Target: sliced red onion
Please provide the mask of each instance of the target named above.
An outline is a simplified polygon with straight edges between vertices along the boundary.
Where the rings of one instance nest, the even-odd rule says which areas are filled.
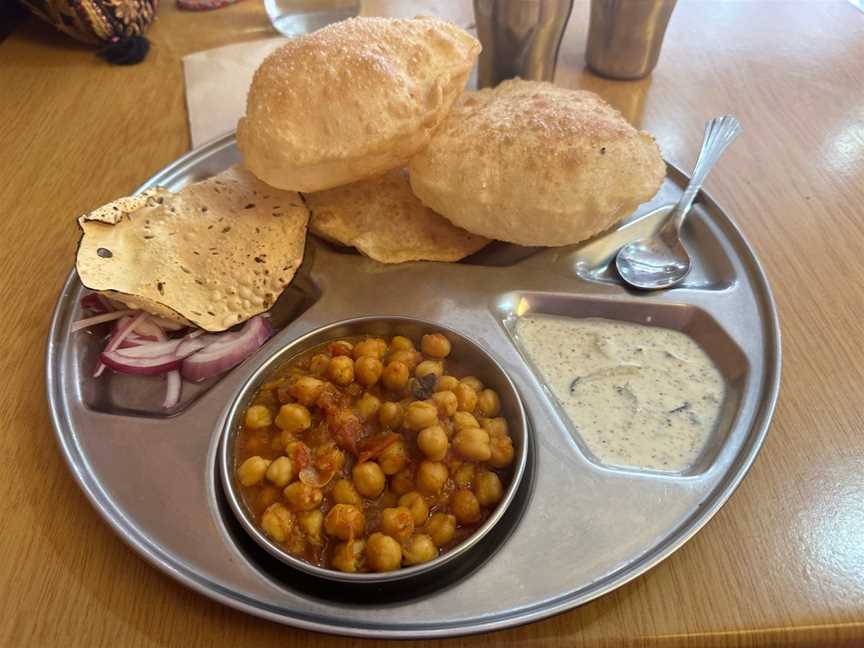
[[[138,335],[133,332],[122,341],[118,348],[121,349],[135,347],[158,341],[156,339],[149,337],[145,337]]]
[[[98,314],[108,312],[115,309],[111,308],[106,308],[102,301],[99,297],[98,293],[90,293],[81,298],[80,305],[83,309],[92,311]]]
[[[113,351],[104,351],[100,357],[102,363],[118,372],[136,375],[156,375],[165,373],[176,369],[180,366],[182,359],[173,354],[165,354],[156,356],[134,357],[127,357],[119,354],[120,349]]]
[[[169,371],[166,376],[166,394],[163,403],[163,408],[168,409],[172,408],[178,404],[180,400],[182,385],[182,378],[180,372],[176,370]]]
[[[151,315],[151,320],[158,326],[165,330],[172,331],[178,331],[187,328],[187,326],[162,317],[154,316]]]
[[[206,347],[205,343],[196,339],[187,340],[183,339],[166,340],[161,342],[153,342],[123,349],[116,349],[115,354],[120,359],[141,359],[154,358],[169,355],[175,356],[180,360]]]
[[[138,346],[142,343],[151,342],[163,341],[167,339],[163,331],[156,325],[146,320],[133,327],[133,331],[126,337],[120,347],[123,348],[134,346]],[[131,317],[125,317],[116,321],[111,335],[116,335],[123,326],[127,324]]]
[[[71,330],[73,332],[110,321],[117,320],[130,315],[136,312],[131,310],[125,310],[121,311],[114,311],[86,318],[80,319],[72,323]]]
[[[320,471],[312,466],[308,466],[299,471],[299,480],[306,484],[317,488],[321,488],[331,481],[335,474],[335,467],[325,471]]]
[[[146,320],[148,314],[144,312],[139,312],[137,316],[133,319],[112,337],[102,355],[106,353],[115,351],[140,322]],[[94,372],[94,377],[97,378],[101,376],[105,369],[105,365],[100,355],[100,359]]]
[[[260,316],[256,316],[248,321],[237,334],[223,334],[217,341],[213,342],[197,353],[185,359],[181,367],[181,375],[188,380],[198,382],[220,374],[237,365],[251,355],[271,336],[273,331],[269,322]]]

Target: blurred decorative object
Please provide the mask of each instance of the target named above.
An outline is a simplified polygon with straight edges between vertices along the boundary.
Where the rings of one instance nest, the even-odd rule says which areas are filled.
[[[483,47],[479,60],[478,87],[495,86],[501,81],[515,77],[533,80],[553,80],[560,45],[572,8],[573,0],[473,0],[478,37]]]
[[[586,63],[592,71],[607,78],[628,80],[642,78],[651,73],[657,62],[668,23],[677,0],[591,0],[590,17],[586,53]]]
[[[85,43],[103,46],[106,60],[127,64],[140,61],[149,49],[149,44],[141,37],[153,20],[158,6],[158,0],[20,0],[34,15],[50,23],[66,34]],[[127,43],[134,36],[137,40]],[[110,53],[116,47],[120,49]]]
[[[188,11],[208,11],[221,8],[235,3],[239,0],[176,0],[176,5],[178,9]]]
[[[273,28],[284,36],[294,37],[317,30],[329,24],[350,18],[358,15],[360,8],[360,0],[264,0],[264,6]]]

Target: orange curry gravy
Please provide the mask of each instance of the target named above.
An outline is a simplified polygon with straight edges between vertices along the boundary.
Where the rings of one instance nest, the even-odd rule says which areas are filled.
[[[449,357],[450,343],[439,334],[425,336],[416,350],[416,340],[357,337],[330,342],[308,351],[282,368],[277,377],[263,386],[254,399],[235,443],[235,473],[243,501],[263,532],[292,554],[316,566],[352,571],[384,571],[431,560],[469,537],[490,515],[507,489],[514,450],[497,395],[472,377],[466,377]],[[413,529],[390,532],[397,544],[387,539],[387,550],[402,556],[378,556],[380,542],[365,543],[372,534],[389,532],[381,513],[398,507],[406,493],[420,493],[429,512],[413,509]],[[340,500],[334,488],[341,479],[355,486],[362,527],[345,532],[329,512]],[[385,471],[383,491],[378,494],[353,471],[359,462],[374,463]],[[321,501],[292,499],[287,492],[299,480],[308,493],[319,488]],[[456,517],[453,534],[443,533],[430,521],[437,512]],[[339,546],[356,541],[356,561],[332,561]],[[287,404],[292,414],[308,412],[305,429],[299,430],[281,413]],[[280,457],[288,457],[290,480],[270,467]],[[446,467],[446,478],[440,485],[427,474],[445,475],[438,463]],[[279,511],[278,528],[273,531],[273,511]],[[356,373],[352,376],[345,375],[349,363]],[[413,405],[418,400],[436,406]],[[269,509],[270,523],[263,523]]]

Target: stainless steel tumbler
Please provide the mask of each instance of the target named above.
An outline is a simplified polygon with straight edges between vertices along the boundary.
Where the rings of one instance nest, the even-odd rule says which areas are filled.
[[[637,79],[648,75],[656,66],[667,25],[677,0],[591,0],[586,56],[586,61],[589,68],[601,76],[617,79]]]
[[[572,9],[573,0],[473,0],[478,35],[483,47],[479,60],[478,73],[478,87],[493,86],[506,79],[518,76],[527,79],[552,81],[554,74],[560,43]]]

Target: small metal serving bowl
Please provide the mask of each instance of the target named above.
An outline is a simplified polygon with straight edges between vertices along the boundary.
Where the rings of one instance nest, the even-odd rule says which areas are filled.
[[[222,432],[219,451],[219,470],[226,497],[235,516],[254,541],[275,558],[296,569],[319,578],[346,583],[384,583],[426,575],[456,561],[484,538],[500,520],[516,495],[527,464],[528,428],[526,416],[521,399],[513,383],[492,355],[475,342],[447,327],[405,317],[358,317],[329,324],[290,342],[274,353],[240,388],[228,412]],[[243,501],[236,479],[235,439],[242,426],[244,414],[262,385],[275,377],[280,370],[309,350],[331,340],[364,335],[385,336],[402,335],[418,341],[424,333],[444,333],[453,347],[447,362],[456,374],[475,375],[486,385],[496,390],[501,401],[501,415],[507,419],[515,453],[504,495],[498,506],[473,534],[434,560],[414,566],[383,573],[346,573],[316,566],[292,555],[265,535]]]

